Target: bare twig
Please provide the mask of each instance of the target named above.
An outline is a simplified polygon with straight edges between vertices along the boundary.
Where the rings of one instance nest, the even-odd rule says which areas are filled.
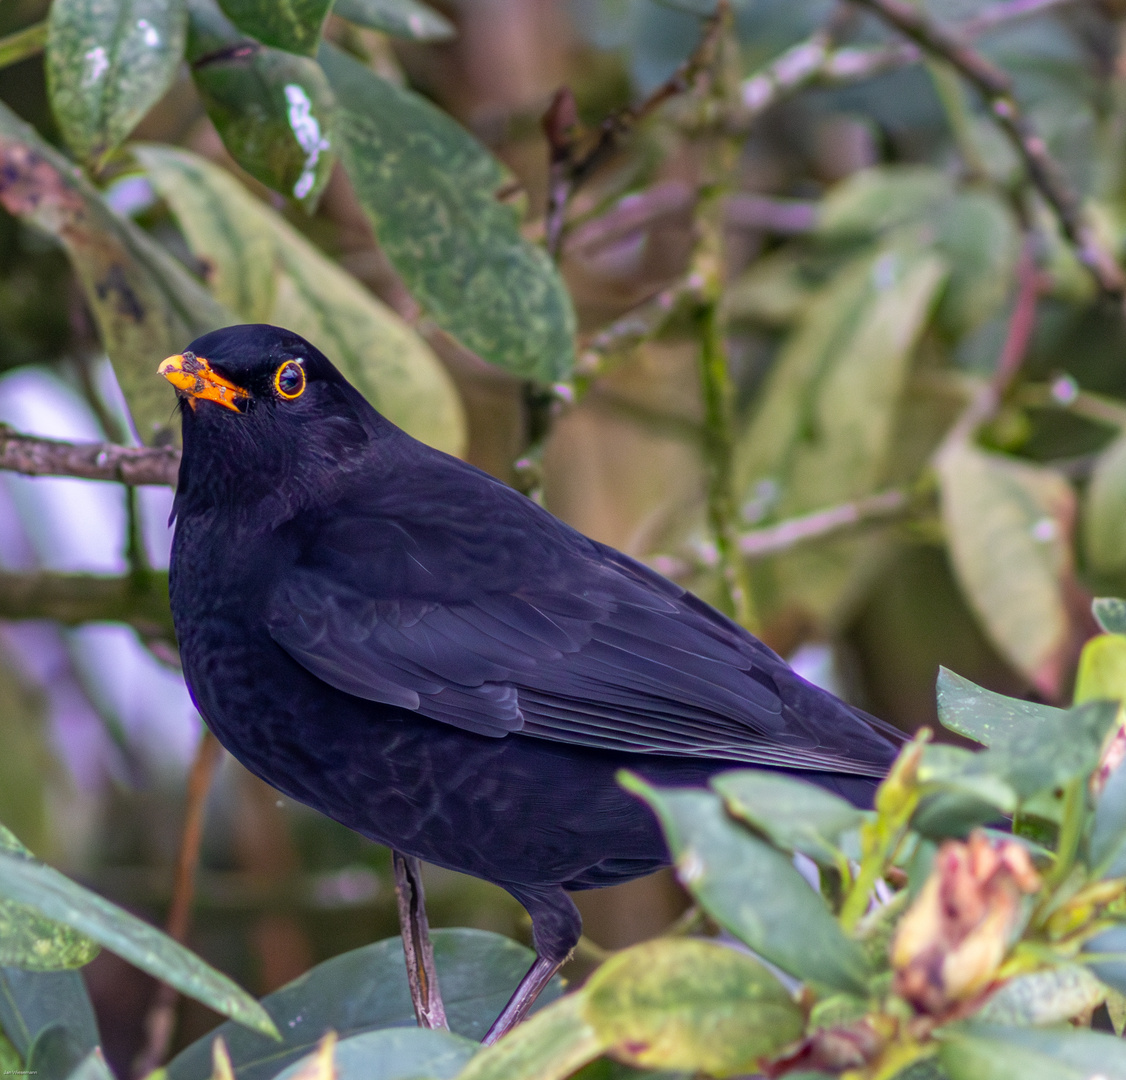
[[[1109,295],[1120,296],[1126,291],[1126,276],[1111,253],[1106,250],[1083,214],[1079,198],[1057,162],[1049,154],[1045,142],[1014,98],[1011,77],[972,48],[962,34],[930,18],[924,11],[907,0],[853,0],[907,37],[927,53],[948,63],[981,93],[997,123],[1008,137],[1022,159],[1031,182],[1056,213],[1064,233],[1101,289]]]
[[[821,539],[852,529],[862,524],[902,517],[912,504],[909,493],[902,489],[892,489],[860,498],[851,502],[788,519],[774,525],[750,531],[740,538],[739,547],[745,558],[760,559],[786,551],[799,544]]]
[[[9,66],[42,52],[47,42],[47,22],[43,21],[21,30],[0,38],[0,69]]]
[[[176,485],[180,454],[174,447],[127,447],[105,443],[72,443],[21,434],[0,424],[0,469],[33,476],[65,476],[96,480],[113,481],[129,485]]]
[[[696,285],[685,277],[654,295],[626,313],[591,337],[580,350],[576,366],[576,374],[580,377],[589,380],[605,373],[606,362],[609,357],[623,354],[641,342],[657,333],[685,298],[696,291]]]
[[[413,1007],[419,1026],[425,1028],[449,1029],[439,987],[428,923],[421,874],[421,864],[417,858],[393,851],[393,862],[403,947]]]
[[[681,181],[669,180],[657,183],[644,190],[627,195],[620,199],[604,213],[572,228],[567,238],[565,250],[568,254],[590,252],[622,240],[665,218],[691,210],[696,203],[697,193],[687,184]]]
[[[690,88],[700,73],[708,68],[715,50],[721,21],[717,14],[707,21],[701,40],[687,60],[666,80],[637,105],[618,110],[606,117],[584,147],[579,133],[573,95],[566,86],[557,92],[542,122],[549,146],[549,188],[545,227],[545,242],[550,255],[557,256],[563,237],[567,207],[573,193],[616,148],[623,138],[667,101]]]
[[[743,533],[738,542],[740,553],[749,561],[761,560],[781,554],[801,546],[853,531],[866,525],[903,519],[914,513],[915,501],[909,490],[896,488],[862,497],[855,500],[784,520],[775,524]],[[669,577],[683,577],[697,567],[713,568],[716,561],[715,552],[696,550],[684,556],[657,555],[650,560],[655,569]]]
[[[204,729],[188,779],[185,819],[177,865],[172,900],[166,924],[167,934],[181,944],[186,940],[190,927],[196,873],[203,833],[204,813],[216,767],[222,754],[222,747],[210,730]],[[134,1065],[134,1077],[146,1077],[162,1064],[167,1054],[173,1036],[179,992],[165,983],[161,983],[145,1020],[146,1042]]]
[[[726,201],[724,209],[726,226],[730,227],[759,230],[777,235],[799,235],[811,232],[816,227],[818,214],[817,203],[808,200],[779,198],[743,193],[730,196]]]

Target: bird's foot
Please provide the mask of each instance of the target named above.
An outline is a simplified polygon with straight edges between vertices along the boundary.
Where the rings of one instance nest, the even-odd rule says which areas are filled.
[[[419,1027],[450,1030],[439,988],[421,878],[421,864],[417,858],[393,851],[393,861],[402,940],[413,1007]]]
[[[542,956],[537,958],[520,983],[502,1012],[481,1041],[483,1045],[491,1045],[497,1041],[517,1024],[525,1018],[538,996],[561,966],[562,961],[550,959]]]

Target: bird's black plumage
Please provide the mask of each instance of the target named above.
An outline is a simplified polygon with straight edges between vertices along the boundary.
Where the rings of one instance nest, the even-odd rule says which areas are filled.
[[[499,480],[414,440],[378,414],[317,350],[292,332],[258,325],[227,328],[198,339],[169,376],[182,391],[184,451],[177,497],[170,597],[188,685],[213,732],[248,768],[290,796],[397,850],[499,883],[529,908],[539,954],[561,960],[578,940],[579,917],[565,892],[634,878],[668,863],[668,853],[649,810],[619,789],[614,773],[625,766],[663,784],[701,784],[716,771],[744,764],[786,768],[863,802],[896,753],[900,734],[803,681],[771,650],[695,597],[631,559],[574,531]],[[301,365],[301,391],[293,370],[279,374],[288,360]],[[211,377],[232,388],[212,392]]]

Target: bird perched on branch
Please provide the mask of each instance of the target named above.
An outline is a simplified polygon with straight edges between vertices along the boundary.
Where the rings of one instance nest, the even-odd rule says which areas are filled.
[[[187,683],[212,732],[247,768],[287,795],[398,851],[500,884],[528,909],[538,958],[490,1034],[493,1039],[517,1022],[578,941],[582,922],[567,892],[627,881],[669,864],[669,854],[652,812],[617,785],[615,773],[626,767],[661,785],[699,785],[720,770],[749,765],[792,771],[863,803],[896,754],[900,733],[803,680],[763,643],[691,594],[619,552],[583,536],[493,477],[411,438],[379,414],[318,350],[294,333],[268,325],[246,325],[208,333],[159,367],[180,394],[184,436],[170,582],[172,607]]]

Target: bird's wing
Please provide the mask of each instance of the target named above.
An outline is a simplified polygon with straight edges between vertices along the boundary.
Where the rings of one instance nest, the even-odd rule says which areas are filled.
[[[308,554],[275,582],[267,614],[271,634],[291,655],[322,680],[352,695],[395,705],[479,734],[498,737],[517,732],[556,741],[630,752],[687,755],[769,765],[881,775],[895,753],[895,741],[841,702],[804,682],[765,646],[682,589],[616,552],[588,540],[544,515],[512,534],[486,513],[480,526],[491,541],[476,549],[471,529],[450,540],[450,530],[342,516],[308,545]]]

